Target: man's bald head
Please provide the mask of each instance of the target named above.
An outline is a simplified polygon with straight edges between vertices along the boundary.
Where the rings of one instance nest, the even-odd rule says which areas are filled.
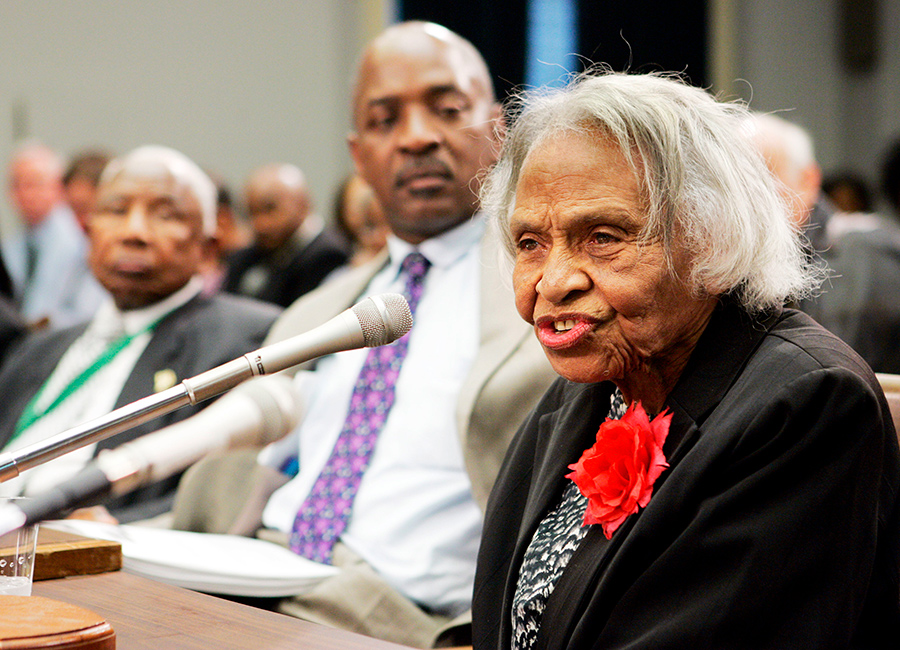
[[[470,42],[437,24],[414,21],[391,26],[372,41],[366,49],[359,65],[354,96],[354,130],[348,141],[359,173],[375,192],[394,234],[414,244],[442,233],[470,218],[478,208],[477,197],[482,172],[496,161],[501,111],[495,100],[492,82],[483,58]]]
[[[370,42],[364,51],[356,71],[353,96],[354,124],[358,118],[358,111],[360,107],[360,93],[364,86],[364,81],[381,58],[390,54],[413,57],[425,55],[436,46],[443,47],[447,53],[448,58],[455,59],[460,69],[467,70],[473,84],[479,87],[491,101],[495,101],[494,85],[486,63],[481,54],[471,42],[448,29],[435,23],[420,21],[407,21],[387,28]]]
[[[311,208],[311,201],[305,176],[299,168],[293,165],[284,163],[273,163],[260,167],[252,172],[246,184],[246,203],[257,244],[265,250],[273,250],[284,244],[302,224]]]
[[[755,113],[748,120],[747,127],[753,139],[766,161],[768,167],[782,185],[785,198],[791,207],[794,220],[798,227],[803,227],[807,222],[812,209],[820,195],[822,175],[815,157],[813,142],[807,131],[798,125],[771,114]]]

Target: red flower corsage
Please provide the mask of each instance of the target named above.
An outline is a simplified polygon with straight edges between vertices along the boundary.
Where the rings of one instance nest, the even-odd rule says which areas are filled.
[[[583,525],[600,524],[608,540],[626,518],[648,504],[652,495],[654,482],[668,466],[662,447],[668,434],[672,414],[666,410],[651,421],[639,402],[634,402],[620,420],[607,419],[599,428],[595,444],[584,452],[578,462],[569,466],[573,471],[565,477],[575,482],[581,492],[588,500]]]

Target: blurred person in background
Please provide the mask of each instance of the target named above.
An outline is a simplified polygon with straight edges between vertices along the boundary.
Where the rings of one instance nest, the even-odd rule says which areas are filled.
[[[371,187],[359,175],[351,175],[341,184],[335,200],[335,224],[351,244],[351,258],[348,265],[357,266],[370,260],[384,248],[390,231],[388,223]]]
[[[56,152],[41,144],[30,143],[22,146],[13,154],[8,167],[9,196],[20,217],[20,232],[0,242],[5,263],[13,284],[15,302],[24,318],[34,327],[62,328],[88,319],[93,315],[105,294],[88,269],[86,257],[87,243],[83,231],[65,200],[63,188],[63,162]]]
[[[251,244],[252,236],[250,229],[236,208],[232,192],[222,175],[207,171],[207,173],[216,186],[217,196],[216,219],[216,235],[206,259],[203,264],[204,291],[205,295],[212,295],[221,289],[227,273],[229,256]]]
[[[337,232],[325,226],[322,217],[313,210],[312,201],[304,174],[297,166],[284,163],[273,163],[261,167],[252,172],[246,184],[245,201],[254,240],[251,245],[229,255],[223,290],[286,306],[316,287],[335,269],[346,263],[348,257],[347,244]]]
[[[869,187],[863,178],[850,172],[837,172],[826,176],[822,182],[822,190],[840,210],[846,213],[871,213],[874,209],[874,205]]]
[[[803,231],[808,239],[813,253],[828,248],[827,224],[835,210],[834,206],[822,191],[822,172],[815,156],[812,138],[805,129],[774,114],[752,113],[746,119],[744,125],[763,156],[771,172],[779,181],[782,194],[791,207],[792,217],[796,227]]]
[[[780,188],[793,210],[794,220],[809,239],[812,264],[827,265],[829,276],[816,293],[799,303],[800,308],[855,349],[877,373],[900,373],[900,230],[894,221],[874,213],[847,213],[838,211],[822,190],[820,170],[815,158],[813,140],[807,131],[800,126],[773,115],[754,114],[750,119],[751,132]]]
[[[880,188],[883,196],[887,201],[894,214],[893,215],[895,219],[900,219],[900,138],[898,138],[890,144],[884,155],[881,166],[880,175]]]
[[[76,154],[69,163],[63,176],[63,186],[66,202],[72,210],[80,226],[84,229],[88,218],[92,212],[96,201],[97,188],[102,171],[111,158],[106,152],[98,150],[88,150]]]

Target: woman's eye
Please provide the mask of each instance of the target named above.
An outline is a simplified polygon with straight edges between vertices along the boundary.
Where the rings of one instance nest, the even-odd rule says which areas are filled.
[[[536,249],[538,245],[538,243],[535,239],[527,237],[523,237],[518,240],[517,246],[519,250],[526,251],[532,251]]]
[[[613,235],[607,232],[599,231],[592,233],[590,242],[597,244],[604,244],[613,243],[619,240]]]

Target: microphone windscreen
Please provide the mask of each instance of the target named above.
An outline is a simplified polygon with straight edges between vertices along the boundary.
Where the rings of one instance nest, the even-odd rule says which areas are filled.
[[[352,308],[354,315],[358,318],[365,342],[365,347],[373,347],[387,344],[396,340],[404,335],[411,329],[413,322],[412,315],[406,300],[402,295],[394,293],[387,293],[370,297],[360,302]]]

